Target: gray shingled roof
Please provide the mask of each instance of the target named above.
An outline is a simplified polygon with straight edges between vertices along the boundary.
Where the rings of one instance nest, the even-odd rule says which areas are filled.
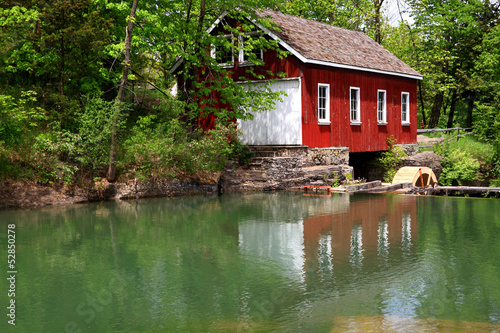
[[[272,31],[280,40],[289,46],[309,62],[324,62],[332,66],[350,66],[362,69],[371,70],[421,77],[421,75],[390,52],[363,33],[333,26],[328,24],[293,16],[270,10],[263,10],[257,15],[269,19],[275,23],[281,31]]]

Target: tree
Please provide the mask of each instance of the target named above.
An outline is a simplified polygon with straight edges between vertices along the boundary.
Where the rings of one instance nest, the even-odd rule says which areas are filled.
[[[104,48],[109,42],[109,31],[113,20],[101,18],[100,11],[94,8],[91,0],[59,0],[55,1],[35,0],[26,3],[22,6],[14,5],[0,11],[0,25],[4,28],[2,34],[8,44],[2,51],[3,64],[0,64],[0,75],[4,76],[13,85],[20,84],[25,91],[34,87],[39,91],[51,111],[52,119],[64,123],[71,120],[72,111],[68,111],[69,106],[83,94],[100,92],[103,84],[107,81],[101,72],[103,64]],[[24,78],[21,82],[18,77]]]
[[[474,130],[477,136],[484,141],[490,142],[494,142],[500,154],[500,108],[498,107],[500,104],[500,25],[495,25],[485,36],[482,43],[476,47],[481,50],[481,55],[475,60],[475,67],[476,71],[473,77],[473,81],[480,92],[477,111],[475,114],[475,123]]]
[[[418,80],[418,105],[421,116],[419,114],[419,125],[422,121],[425,126],[426,122],[426,118],[424,98],[424,92],[423,85],[428,83],[427,74],[428,76],[427,61],[427,55],[421,53],[422,47],[422,38],[407,22],[401,21],[399,25],[394,27],[388,27],[386,37],[383,41],[382,45],[407,64],[424,75],[424,80]]]
[[[384,0],[332,0],[334,1],[320,0],[309,1],[303,0],[293,0],[283,2],[281,10],[285,13],[310,19],[321,22],[353,30],[361,31],[366,33],[374,39],[377,43],[381,44],[385,33],[384,24],[384,19],[382,11]]]
[[[122,76],[116,101],[116,109],[113,121],[113,126],[111,135],[111,139],[110,160],[107,178],[111,182],[116,179],[116,162],[117,140],[117,124],[122,107],[124,98],[124,94],[127,83],[130,66],[131,48],[133,27],[138,3],[138,0],[133,0],[133,2],[127,27],[126,27],[125,50],[125,60],[123,68]]]
[[[457,108],[465,110],[465,114],[462,118],[462,124],[468,127],[472,125],[472,113],[477,95],[477,90],[471,83],[470,78],[474,71],[474,60],[480,54],[475,46],[480,43],[492,17],[488,12],[489,2],[456,0],[414,0],[409,2],[412,9],[411,14],[415,21],[415,29],[421,41],[415,53],[421,55],[420,68],[416,68],[424,75],[424,94],[428,102],[432,105],[429,117],[429,127],[436,127],[440,121],[446,122],[448,126],[455,122]],[[447,120],[441,116],[445,114],[449,108]]]
[[[248,67],[246,77],[233,77],[232,73],[219,65],[216,58],[212,56],[211,50],[221,48],[237,54],[242,47],[238,41],[239,36],[245,35],[245,50],[250,56],[250,61],[257,65],[264,65],[263,61],[250,51],[254,49],[275,49],[279,56],[284,56],[284,52],[278,48],[278,43],[262,35],[247,35],[246,33],[256,29],[247,19],[249,18],[267,27],[271,27],[271,22],[256,15],[255,11],[261,8],[272,7],[271,3],[266,0],[257,2],[251,1],[235,4],[216,1],[209,2],[192,0],[188,0],[177,10],[170,12],[169,20],[175,27],[166,33],[167,39],[176,42],[170,45],[172,61],[178,57],[182,58],[182,63],[177,72],[179,79],[179,99],[185,103],[185,110],[183,119],[189,128],[192,135],[197,136],[198,122],[201,115],[214,115],[217,123],[225,124],[232,119],[244,119],[251,116],[248,110],[258,111],[272,108],[275,100],[279,95],[270,90],[270,81],[265,82],[260,88],[244,91],[245,87],[237,82],[248,81],[264,78],[265,76],[278,77],[278,73],[258,73],[254,67]],[[234,38],[222,38],[214,30],[210,29],[214,23],[222,14],[226,18],[218,24],[231,33]],[[247,22],[235,28],[224,23],[226,19]]]

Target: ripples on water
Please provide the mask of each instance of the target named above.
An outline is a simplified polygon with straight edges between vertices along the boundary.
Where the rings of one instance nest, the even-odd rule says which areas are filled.
[[[0,224],[15,223],[17,229],[18,289],[16,297],[18,318],[15,332],[135,332],[206,331],[375,332],[500,331],[500,201],[483,199],[342,195],[327,197],[304,196],[294,192],[153,199],[43,208],[35,210],[0,210]],[[0,238],[1,253],[5,253],[6,239]],[[0,332],[10,328],[5,320],[0,325]],[[6,260],[2,260],[1,269],[6,272]]]

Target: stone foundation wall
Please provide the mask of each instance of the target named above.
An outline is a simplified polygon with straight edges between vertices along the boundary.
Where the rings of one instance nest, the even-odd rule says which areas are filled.
[[[312,148],[308,150],[308,154],[307,159],[305,162],[305,166],[324,165],[349,165],[349,148],[345,147],[330,147],[328,148]]]
[[[300,159],[303,167],[322,165],[349,165],[349,151],[348,147],[309,148],[306,146],[251,146],[250,148],[255,154],[257,158],[261,157],[265,158],[276,157],[291,157]]]
[[[279,180],[291,178],[295,178],[301,173],[303,164],[302,163],[302,159],[298,157],[275,157],[273,158],[267,158],[263,159],[261,166],[261,170],[264,175],[270,180]]]

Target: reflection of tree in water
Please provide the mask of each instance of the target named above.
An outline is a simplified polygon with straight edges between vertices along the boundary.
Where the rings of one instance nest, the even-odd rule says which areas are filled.
[[[62,318],[75,321],[82,329],[90,317],[87,311],[94,309],[95,318],[88,326],[105,331],[111,327],[143,331],[154,327],[200,330],[213,323],[227,327],[259,328],[288,323],[291,327],[312,327],[324,319],[339,316],[388,314],[404,317],[432,317],[500,322],[500,206],[494,201],[457,198],[426,198],[391,196],[336,195],[329,198],[302,197],[301,193],[258,193],[252,194],[152,199],[45,208],[38,210],[0,212],[0,220],[10,223],[15,222],[19,229],[20,263],[24,276],[19,282],[18,304],[25,304],[25,318]],[[99,311],[89,306],[89,301],[104,300],[106,304],[97,303]],[[51,327],[60,330],[66,322]],[[38,331],[43,331],[40,324],[32,326]],[[52,304],[51,311],[42,304]]]

